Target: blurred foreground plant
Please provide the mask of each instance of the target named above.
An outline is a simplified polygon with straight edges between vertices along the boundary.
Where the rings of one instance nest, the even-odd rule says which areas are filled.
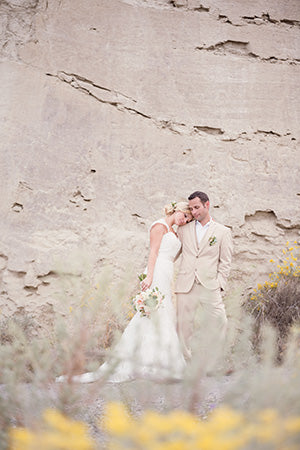
[[[262,326],[262,344],[260,358],[253,351],[250,338],[254,319],[245,313],[240,307],[240,293],[231,293],[227,300],[231,307],[224,360],[230,360],[235,370],[230,377],[223,375],[226,371],[225,362],[219,362],[209,378],[205,376],[205,358],[200,359],[196,353],[182,381],[175,383],[164,381],[138,380],[113,386],[104,380],[86,385],[70,382],[55,384],[54,377],[63,373],[72,374],[76,371],[97,368],[103,359],[105,348],[102,340],[109,317],[113,316],[120,325],[120,333],[125,322],[119,321],[123,313],[122,300],[130,297],[122,286],[112,289],[110,277],[103,277],[96,288],[83,290],[86,294],[67,316],[67,320],[60,320],[49,336],[29,336],[14,323],[6,329],[3,344],[0,348],[0,424],[3,429],[2,439],[0,434],[0,448],[8,448],[8,435],[11,449],[38,450],[76,449],[72,439],[68,442],[67,435],[72,430],[84,448],[107,448],[106,443],[113,449],[135,448],[140,449],[220,449],[292,449],[299,436],[300,396],[300,363],[299,344],[300,332],[295,325],[287,343],[287,349],[281,366],[274,365],[275,339],[272,327]],[[44,416],[44,422],[39,422],[45,411],[51,408],[56,425],[48,421],[49,415]],[[98,422],[107,402],[108,406],[100,426]],[[81,424],[87,426],[93,435],[89,435]],[[278,442],[271,439],[273,433]],[[113,399],[121,403],[110,403]],[[201,347],[195,341],[195,347]],[[216,352],[213,346],[210,351]]]
[[[95,448],[95,444],[89,435],[87,426],[84,423],[70,419],[58,411],[49,409],[44,412],[43,417],[43,421],[36,430],[30,430],[26,428],[12,428],[10,431],[10,450],[91,450]]]
[[[112,402],[106,405],[106,410],[100,424],[108,436],[106,448],[113,450],[137,449],[142,450],[193,450],[197,449],[206,450],[239,450],[269,448],[281,450],[285,449],[296,449],[296,445],[300,438],[300,416],[283,417],[274,409],[261,410],[257,415],[252,416],[225,406],[219,408],[212,412],[206,420],[200,420],[194,415],[181,410],[177,410],[164,414],[149,410],[144,412],[138,419],[129,414],[124,404]],[[10,450],[88,450],[100,448],[88,434],[85,424],[71,419],[54,410],[46,410],[43,416],[43,422],[38,430],[31,430],[24,428],[10,429]]]
[[[67,383],[57,387],[55,396],[50,387],[58,375],[65,374],[69,377],[77,373],[96,369],[103,361],[109,347],[117,334],[122,331],[127,321],[126,312],[121,305],[120,299],[128,299],[128,304],[132,308],[129,300],[131,293],[128,279],[122,282],[112,282],[111,270],[105,269],[98,275],[97,279],[82,281],[82,286],[71,277],[61,274],[61,311],[63,315],[57,314],[53,326],[41,333],[38,321],[23,311],[22,313],[9,318],[2,318],[0,324],[0,449],[6,448],[8,425],[22,426],[33,423],[36,418],[40,416],[45,408],[53,407],[72,416],[82,409],[82,398],[84,395],[85,407],[93,401],[94,395],[91,389],[89,394],[85,394],[74,385]],[[73,307],[69,307],[72,300]],[[95,389],[99,390],[99,384]]]
[[[109,448],[122,450],[127,448],[150,450],[158,449],[165,450],[169,449],[188,450],[200,449],[205,450],[224,450],[269,448],[281,450],[287,445],[291,450],[293,445],[300,441],[300,416],[283,417],[274,409],[261,410],[258,414],[254,416],[235,410],[225,405],[212,412],[206,420],[199,420],[196,416],[181,410],[176,410],[166,414],[162,414],[152,411],[147,411],[139,418],[132,417],[121,403],[109,403],[103,421],[104,427],[110,435]]]

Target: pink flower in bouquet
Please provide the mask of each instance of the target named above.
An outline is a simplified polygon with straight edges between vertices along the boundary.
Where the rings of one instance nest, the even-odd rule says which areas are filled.
[[[164,296],[157,288],[152,289],[148,289],[139,293],[132,299],[133,305],[135,310],[140,313],[141,316],[146,317],[150,317],[151,313],[159,308],[163,300]]]

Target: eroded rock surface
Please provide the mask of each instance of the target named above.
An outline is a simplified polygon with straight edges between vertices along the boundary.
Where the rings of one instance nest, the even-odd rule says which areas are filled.
[[[229,291],[237,283],[244,291],[265,278],[271,267],[268,260],[279,256],[286,242],[299,239],[300,220],[299,143],[300,3],[296,0],[234,2],[229,0],[112,0],[100,2],[87,2],[83,0],[6,0],[0,2],[1,144],[1,207],[0,269],[2,314],[9,315],[22,308],[47,322],[56,310],[67,315],[66,297],[77,303],[105,264],[112,264],[116,279],[126,276],[129,270],[140,273],[146,264],[148,229],[151,222],[162,215],[162,206],[170,200],[184,198],[196,189],[206,191],[210,197],[213,218],[233,228],[235,251]],[[60,273],[64,273],[68,286],[62,285]]]

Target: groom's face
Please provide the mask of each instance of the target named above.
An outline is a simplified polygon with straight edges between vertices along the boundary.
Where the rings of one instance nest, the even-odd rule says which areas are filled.
[[[200,222],[207,218],[207,217],[209,213],[209,204],[208,200],[207,202],[203,204],[201,200],[197,197],[189,201],[189,206],[192,214],[194,218]]]

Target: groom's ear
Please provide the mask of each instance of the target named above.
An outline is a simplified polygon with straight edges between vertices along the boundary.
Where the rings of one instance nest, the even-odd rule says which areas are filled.
[[[209,209],[210,203],[211,202],[207,201],[204,203],[204,207],[208,209]]]

